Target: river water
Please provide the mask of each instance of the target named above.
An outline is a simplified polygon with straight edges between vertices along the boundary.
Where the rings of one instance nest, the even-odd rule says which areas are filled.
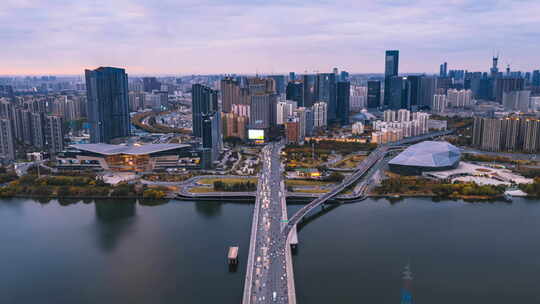
[[[46,204],[24,199],[0,201],[0,303],[241,303],[253,204],[172,201],[158,206],[143,206],[131,201],[108,201],[62,205],[54,200]],[[433,202],[429,199],[411,198],[392,204],[385,200],[367,200],[361,203],[341,205],[324,211],[304,222],[299,231],[300,244],[294,258],[295,278],[298,303],[399,303],[402,268],[409,262],[413,273],[413,295],[416,303],[540,303],[540,291],[537,282],[540,276],[540,202],[518,199],[511,204],[500,202],[495,203]],[[232,245],[240,245],[240,263],[236,272],[231,272],[226,261],[227,248]],[[301,206],[289,206],[291,213]]]

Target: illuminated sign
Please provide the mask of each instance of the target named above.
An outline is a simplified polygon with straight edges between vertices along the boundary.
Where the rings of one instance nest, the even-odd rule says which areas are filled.
[[[264,130],[250,129],[248,131],[248,139],[253,140],[264,140]]]

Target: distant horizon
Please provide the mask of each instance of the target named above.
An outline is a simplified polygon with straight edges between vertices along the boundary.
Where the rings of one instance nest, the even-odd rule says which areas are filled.
[[[128,72],[130,71],[126,68],[117,66],[106,66],[108,67],[112,67],[125,69],[126,73],[130,76],[135,77],[175,77],[198,76],[225,76],[229,75],[244,76],[269,76],[278,75],[289,76],[290,72],[278,73],[257,73],[259,74],[251,73],[216,73],[194,74],[164,74],[134,74]],[[58,74],[45,73],[41,74],[0,74],[0,77],[35,77],[44,76],[67,77],[78,77],[80,76],[85,77],[84,73],[78,74]],[[339,70],[339,72],[344,71],[348,72],[351,75],[377,75],[384,76],[384,72],[353,72],[346,70]],[[415,72],[398,73],[401,75],[420,75],[424,74],[430,76],[438,76],[440,73]],[[316,72],[311,72],[305,73],[295,72],[296,75],[312,74],[316,74]],[[333,71],[319,71],[319,73],[330,73]],[[97,67],[92,69],[97,69]]]
[[[400,50],[400,72],[405,74],[420,70],[437,75],[440,63],[448,62],[448,70],[489,71],[492,55],[500,54],[499,68],[502,72],[509,63],[512,71],[532,71],[540,68],[540,19],[536,16],[540,9],[540,0],[453,0],[445,1],[415,0],[387,0],[365,1],[339,0],[292,1],[232,0],[228,1],[208,0],[164,0],[156,2],[146,0],[90,1],[42,0],[4,0],[0,9],[0,25],[2,29],[2,47],[0,51],[0,75],[79,75],[87,68],[102,66],[118,66],[135,75],[192,75],[227,74],[233,71],[238,74],[274,74],[278,71],[331,71],[333,67],[350,71],[383,72],[385,50]]]

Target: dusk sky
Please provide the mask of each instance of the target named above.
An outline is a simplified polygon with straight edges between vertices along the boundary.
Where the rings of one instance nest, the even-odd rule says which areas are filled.
[[[382,73],[384,68],[384,50],[389,49],[400,49],[400,72],[437,72],[440,63],[447,61],[450,69],[466,69],[476,71],[488,71],[493,52],[500,51],[501,65],[510,64],[513,70],[529,71],[540,68],[540,1],[536,0],[382,0],[378,1],[346,0],[329,1],[321,0],[234,0],[228,1],[202,0],[3,0],[0,6],[0,75],[13,74],[82,74],[84,69],[105,66],[123,67],[131,74],[252,73],[272,73],[330,71],[334,66],[355,73]]]

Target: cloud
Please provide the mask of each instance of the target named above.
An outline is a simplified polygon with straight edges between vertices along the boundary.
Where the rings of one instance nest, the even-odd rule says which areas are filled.
[[[493,50],[501,51],[503,63],[511,63],[515,69],[530,70],[537,67],[540,51],[538,37],[540,2],[531,0],[451,0],[447,1],[421,0],[338,1],[278,0],[273,1],[253,0],[159,0],[93,0],[79,1],[57,0],[40,1],[26,0],[4,0],[0,12],[0,39],[3,43],[0,49],[0,74],[37,73],[82,73],[84,68],[104,65],[123,66],[131,73],[205,73],[280,72],[312,70],[330,70],[334,65],[353,72],[383,72],[384,49],[401,49],[400,70],[404,72],[436,72],[439,62],[448,61],[451,68],[460,68],[472,70],[487,70]]]

